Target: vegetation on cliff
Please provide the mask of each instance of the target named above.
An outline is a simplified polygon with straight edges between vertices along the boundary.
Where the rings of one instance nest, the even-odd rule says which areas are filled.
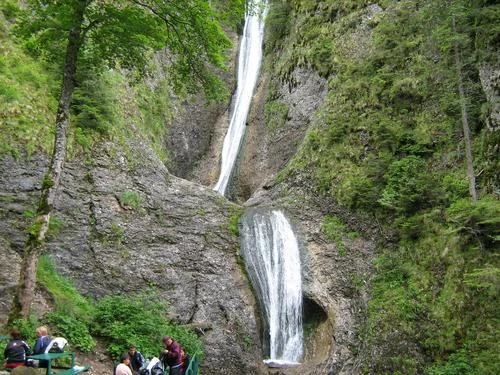
[[[266,52],[274,61],[273,80],[293,83],[290,74],[296,66],[309,66],[328,79],[329,91],[300,150],[280,178],[290,183],[308,181],[311,192],[378,222],[390,241],[381,241],[373,279],[366,326],[360,329],[361,339],[369,344],[365,355],[365,371],[374,373],[483,374],[498,372],[499,333],[498,308],[498,284],[500,273],[498,258],[500,203],[498,196],[498,149],[500,130],[486,127],[489,108],[479,80],[479,70],[490,64],[498,68],[498,52],[500,7],[493,1],[346,1],[322,1],[290,0],[274,2],[268,20]],[[466,163],[473,163],[477,201],[471,195]],[[471,134],[469,141],[464,136],[464,115]],[[468,145],[472,149],[470,161],[465,155]],[[276,99],[270,91],[269,103]]]
[[[499,201],[498,127],[487,126],[492,105],[486,101],[478,71],[490,65],[498,69],[500,6],[491,0],[422,1],[274,0],[268,18],[265,52],[273,59],[271,89],[264,113],[271,132],[284,125],[289,108],[274,95],[273,87],[284,81],[293,87],[292,71],[299,66],[311,67],[328,80],[329,91],[298,154],[279,177],[291,184],[308,181],[307,187],[327,200],[381,224],[380,254],[376,260],[366,324],[357,333],[367,344],[359,356],[364,358],[365,373],[489,374],[498,372],[499,333],[498,304],[499,267],[498,254],[500,206]],[[151,44],[143,56],[145,64],[133,67],[125,62],[103,63],[78,72],[72,101],[69,140],[69,155],[88,153],[95,141],[111,140],[126,148],[125,139],[135,136],[149,141],[166,162],[169,153],[164,147],[165,128],[173,114],[172,93],[181,96],[202,82],[216,98],[224,93],[204,68],[202,81],[191,81],[189,61],[182,59],[179,72],[170,69],[168,53],[151,55],[163,38],[146,40],[137,35],[131,42]],[[15,37],[12,31],[21,14],[17,0],[0,0],[0,157],[8,152],[16,157],[51,151],[62,56],[66,43],[53,28],[21,29]],[[54,299],[55,310],[47,316],[16,322],[28,335],[39,322],[52,324],[55,332],[68,336],[80,350],[92,350],[95,336],[106,340],[110,353],[117,354],[131,340],[146,354],[157,355],[154,326],[166,333],[172,330],[191,351],[200,350],[199,341],[167,320],[147,313],[164,311],[166,306],[140,296],[110,296],[94,304],[83,299],[70,284],[58,277],[47,258],[42,258],[36,280]],[[239,25],[244,1],[213,1],[218,20],[233,28]],[[90,43],[79,59],[87,68],[94,57],[106,59],[109,46]],[[338,231],[348,231],[332,213],[321,229],[334,241],[338,241]],[[130,322],[124,318],[147,321],[143,331],[128,337]],[[127,34],[126,29],[108,27],[95,37]],[[229,229],[236,233],[238,212],[234,213]],[[132,310],[142,312],[140,316],[121,313]],[[115,51],[126,57],[127,47]],[[223,37],[216,47],[228,46]],[[471,188],[470,163],[475,179]],[[221,55],[215,54],[213,63],[220,62]],[[472,199],[470,190],[476,190],[477,200]],[[463,137],[468,126],[470,138]],[[41,18],[30,26],[40,26]],[[471,159],[465,154],[470,145]],[[51,6],[60,2],[44,1]]]
[[[60,289],[51,287],[37,270],[37,263],[51,219],[51,213],[68,147],[71,155],[85,151],[91,164],[90,152],[94,142],[111,139],[119,145],[126,145],[125,139],[144,136],[166,161],[166,152],[163,145],[166,126],[171,117],[170,97],[203,89],[208,99],[217,100],[226,97],[227,91],[215,73],[217,69],[224,69],[228,50],[232,45],[220,26],[236,27],[243,16],[244,2],[239,0],[167,2],[159,1],[123,1],[75,0],[63,2],[1,0],[0,5],[0,38],[2,42],[0,89],[1,94],[0,111],[1,120],[0,151],[2,156],[9,153],[16,157],[27,156],[40,151],[52,154],[51,165],[41,184],[42,192],[33,223],[26,232],[28,238],[23,254],[19,291],[14,302],[10,323],[20,316],[28,319],[16,322],[23,327],[38,319],[29,316],[31,304],[36,283],[44,286],[54,299],[56,310],[42,320],[53,324],[82,350],[92,350],[93,342],[88,330],[111,341],[109,351],[114,355],[130,340],[143,344],[145,354],[157,354],[149,340],[157,340],[158,332],[166,329],[183,341],[189,351],[200,352],[199,340],[169,322],[163,315],[153,313],[167,309],[152,302],[121,297],[98,302],[96,309],[83,315],[68,308],[79,301],[78,295],[74,289],[63,287],[69,294],[53,294]],[[137,307],[140,302],[149,314],[133,318],[143,322],[142,327],[157,327],[131,336],[107,327],[111,320],[125,320],[112,314]],[[110,321],[91,327],[94,323],[104,320],[104,316],[112,317]],[[130,304],[120,310],[118,304]],[[72,300],[61,304],[60,298]],[[77,332],[67,332],[72,325]],[[105,301],[114,305],[106,308]]]

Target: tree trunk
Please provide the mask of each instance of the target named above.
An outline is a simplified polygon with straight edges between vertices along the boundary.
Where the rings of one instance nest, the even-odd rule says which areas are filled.
[[[49,226],[50,218],[57,195],[66,155],[67,135],[69,123],[71,98],[74,90],[78,53],[83,42],[82,37],[82,27],[85,11],[88,4],[88,0],[78,0],[75,4],[75,12],[74,25],[69,34],[60,97],[56,119],[55,140],[50,166],[43,179],[40,198],[37,209],[37,217],[29,230],[28,239],[25,246],[21,268],[18,292],[15,297],[9,321],[19,317],[25,318],[29,316],[35,289],[38,257],[42,254],[44,242]]]
[[[461,59],[458,41],[454,41],[454,45],[455,61],[457,77],[458,90],[460,102],[462,119],[463,130],[466,156],[467,175],[469,182],[469,190],[473,204],[477,201],[477,196],[472,153],[472,145],[469,125],[468,120],[467,105],[463,82],[461,64]],[[456,28],[455,19],[453,16],[452,21],[453,32],[456,34]]]

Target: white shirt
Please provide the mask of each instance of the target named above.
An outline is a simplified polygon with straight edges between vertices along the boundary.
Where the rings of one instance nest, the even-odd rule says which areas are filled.
[[[120,363],[116,368],[116,375],[133,375],[131,370],[130,367],[129,367],[123,363]]]

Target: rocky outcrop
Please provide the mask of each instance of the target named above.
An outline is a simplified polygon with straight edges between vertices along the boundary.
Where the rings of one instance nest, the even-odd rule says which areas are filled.
[[[233,204],[208,188],[170,175],[162,164],[144,144],[134,144],[134,155],[128,155],[105,144],[95,153],[90,166],[77,159],[67,162],[54,216],[65,225],[58,234],[50,237],[46,245],[46,251],[54,261],[58,271],[73,282],[83,295],[94,298],[114,293],[127,293],[153,289],[169,302],[171,309],[169,313],[178,323],[212,327],[203,332],[206,356],[201,368],[204,374],[259,374],[262,357],[255,313],[255,303],[243,271],[237,261],[238,239],[226,229]],[[34,208],[39,187],[47,162],[41,156],[22,163],[6,156],[0,164],[0,196],[2,200],[0,231],[0,250],[4,260],[0,269],[2,292],[0,299],[1,318],[4,324],[18,279],[20,259],[25,239],[24,232],[27,223],[22,214]],[[35,308],[40,315],[49,308],[50,302],[39,290]]]
[[[172,123],[167,126],[166,148],[169,152],[169,172],[176,176],[207,185],[211,185],[217,177],[221,145],[228,126],[229,100],[222,102],[209,102],[203,93],[189,95],[187,99],[176,104],[175,113]],[[236,85],[235,72],[236,59],[238,48],[234,48],[229,57],[228,71],[218,71],[217,73],[226,86],[230,94],[234,90]],[[227,32],[236,47],[240,39],[234,32]]]
[[[484,65],[479,70],[479,75],[483,90],[489,104],[485,118],[486,125],[491,131],[500,130],[500,69],[490,65]]]
[[[305,357],[302,365],[296,367],[269,371],[272,375],[317,374],[353,374],[360,373],[359,368],[362,358],[359,354],[363,345],[360,334],[359,328],[364,319],[366,304],[368,300],[369,280],[372,273],[372,261],[375,254],[375,240],[379,234],[377,228],[373,224],[346,211],[313,194],[306,184],[298,180],[290,180],[285,183],[268,185],[265,189],[259,189],[244,205],[249,207],[258,206],[274,207],[286,210],[296,229],[303,253],[304,322],[306,329]],[[346,230],[340,233],[340,241],[329,241],[321,229],[326,215],[336,216],[346,224]]]
[[[282,168],[283,168],[296,152],[313,117],[316,110],[323,101],[326,94],[326,81],[313,71],[297,67],[290,75],[290,82],[281,82],[276,89],[275,99],[287,107],[286,120],[276,129],[270,130],[265,119],[265,108],[268,98],[270,79],[268,74],[264,73],[255,94],[249,118],[244,142],[233,181],[233,196],[239,201],[245,201],[259,188],[263,185]]]

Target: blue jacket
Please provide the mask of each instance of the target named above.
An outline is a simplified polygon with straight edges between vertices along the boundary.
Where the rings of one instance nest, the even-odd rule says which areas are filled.
[[[33,350],[33,354],[43,354],[51,341],[51,340],[50,336],[42,336],[38,338],[37,337]]]

